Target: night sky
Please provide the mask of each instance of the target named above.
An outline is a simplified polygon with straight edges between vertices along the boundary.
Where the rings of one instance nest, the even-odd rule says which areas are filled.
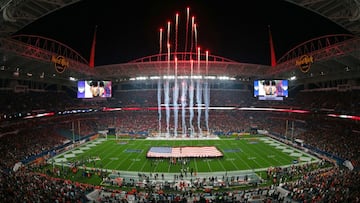
[[[171,30],[172,45],[175,40],[175,14],[179,12],[178,33],[178,51],[184,51],[185,44],[187,7],[190,7],[190,18],[195,15],[195,21],[197,25],[198,43],[202,50],[208,50],[210,54],[223,57],[243,63],[270,65],[269,24],[272,34],[276,58],[278,59],[291,49],[305,41],[318,37],[331,34],[340,34],[348,32],[327,19],[290,3],[276,0],[268,1],[255,0],[251,1],[223,1],[195,0],[191,1],[173,0],[154,1],[148,0],[141,1],[135,0],[130,1],[108,0],[97,1],[93,0],[85,0],[56,11],[32,23],[15,34],[29,34],[42,36],[56,40],[69,46],[78,52],[85,58],[89,60],[92,41],[96,25],[97,29],[95,66],[110,64],[122,63],[159,53],[159,28],[165,29],[163,36],[163,45],[166,45],[167,22],[171,21]],[[168,49],[163,47],[164,52]]]

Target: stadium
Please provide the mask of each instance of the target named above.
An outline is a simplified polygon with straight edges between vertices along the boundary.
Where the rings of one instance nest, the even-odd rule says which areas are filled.
[[[0,136],[2,157],[0,198],[2,202],[359,202],[359,168],[360,72],[359,3],[355,1],[310,2],[297,0],[287,2],[325,17],[347,30],[345,34],[330,34],[313,38],[295,46],[278,59],[271,57],[271,65],[242,63],[226,57],[214,55],[197,47],[196,25],[191,25],[192,31],[186,34],[188,40],[181,47],[174,32],[160,33],[158,53],[123,63],[94,66],[95,33],[90,60],[63,42],[44,36],[17,33],[18,31],[49,14],[78,3],[78,0],[57,1],[8,1],[1,2],[2,17],[0,23],[0,73],[1,89]],[[269,30],[270,46],[272,38]]]

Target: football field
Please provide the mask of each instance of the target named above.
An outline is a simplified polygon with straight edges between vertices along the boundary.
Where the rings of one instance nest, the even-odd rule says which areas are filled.
[[[179,140],[158,140],[136,139],[110,139],[100,138],[86,143],[73,149],[57,155],[50,161],[55,165],[72,166],[75,164],[80,167],[104,169],[112,171],[144,172],[159,173],[179,173],[185,165],[182,164],[172,164],[170,158],[146,158],[148,150],[153,147],[213,146],[223,153],[223,157],[211,158],[187,158],[185,167],[199,173],[242,171],[260,171],[265,170],[270,167],[282,167],[291,165],[318,162],[319,159],[311,155],[268,137],[262,136],[251,136],[249,137],[243,137],[239,139],[229,138],[206,140],[191,140],[187,139]]]

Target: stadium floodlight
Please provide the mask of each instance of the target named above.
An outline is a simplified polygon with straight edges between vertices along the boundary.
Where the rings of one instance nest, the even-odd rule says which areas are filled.
[[[175,76],[173,75],[166,75],[162,77],[165,79],[175,79]]]
[[[190,77],[188,76],[178,76],[178,79],[188,79]]]
[[[145,76],[140,76],[135,78],[137,80],[146,80],[148,78]]]
[[[200,75],[194,75],[190,78],[195,79],[202,79],[202,76]]]
[[[161,79],[174,80],[176,76],[176,79],[204,79],[217,80],[215,79],[222,80],[233,80],[231,81],[238,80],[234,77],[222,76],[206,75],[208,76],[198,75],[191,75],[193,76],[185,75],[181,75],[177,76],[171,75],[165,75],[161,76],[140,76],[132,78],[129,78],[130,81],[139,80],[157,80]]]
[[[205,79],[212,79],[212,80],[216,79],[216,76],[205,76]]]
[[[150,76],[150,78],[149,76],[150,80],[156,80],[162,78],[159,76]]]
[[[229,77],[227,76],[218,76],[218,79],[221,80],[229,80]]]

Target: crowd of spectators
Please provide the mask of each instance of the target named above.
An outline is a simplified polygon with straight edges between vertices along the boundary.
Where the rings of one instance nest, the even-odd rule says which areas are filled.
[[[360,202],[360,189],[357,183],[360,182],[359,170],[360,156],[358,148],[360,130],[357,121],[337,118],[329,118],[325,116],[312,113],[305,115],[301,114],[257,111],[219,110],[210,112],[209,123],[212,132],[221,132],[224,136],[231,132],[245,132],[252,128],[263,129],[279,135],[284,135],[288,140],[301,139],[306,144],[333,155],[350,161],[356,167],[353,171],[339,164],[322,170],[310,171],[297,168],[293,170],[287,169],[279,169],[284,178],[280,181],[267,188],[257,188],[249,190],[226,192],[205,192],[196,194],[189,192],[176,191],[168,193],[152,193],[140,191],[130,192],[111,190],[97,186],[78,183],[44,174],[35,173],[29,164],[16,171],[12,170],[15,164],[43,152],[48,151],[71,140],[74,133],[78,138],[112,127],[121,132],[133,133],[157,131],[159,126],[157,111],[125,111],[89,113],[84,116],[76,116],[70,115],[59,118],[38,118],[26,120],[2,121],[0,128],[0,152],[4,155],[0,164],[1,174],[1,180],[0,199],[6,202],[38,202],[74,202],[91,201],[85,196],[95,191],[101,191],[94,201],[107,202],[124,202],[129,201],[133,198],[140,202],[165,201],[184,202],[200,202],[204,201],[225,202],[244,202],[256,196],[262,196],[262,201],[275,202],[281,201],[310,202]],[[330,92],[300,92],[295,99],[290,99],[282,103],[274,102],[261,103],[242,91],[232,95],[232,91],[225,91],[224,97],[216,96],[220,93],[213,90],[211,104],[221,104],[241,106],[274,107],[289,107],[294,108],[300,106],[305,109],[314,110],[329,109],[334,112],[359,113],[358,106],[360,100],[356,93],[346,94],[344,103]],[[43,98],[44,94],[37,94],[30,96],[22,93],[11,98],[6,97],[6,105],[2,105],[3,112],[35,110],[40,109],[57,109],[89,106],[93,104],[84,103],[69,99],[67,104],[57,105],[58,101],[48,104],[39,98]],[[119,102],[122,106],[131,106],[158,105],[152,100],[151,91],[148,95],[144,92],[137,95],[138,100],[130,99]],[[293,181],[288,179],[294,171],[301,172],[302,178]],[[275,187],[280,187],[287,191],[286,195],[280,195]],[[26,100],[21,104],[14,102],[19,96]],[[163,129],[166,125],[164,115],[161,120]],[[307,98],[312,95],[318,95],[314,101]],[[69,132],[71,136],[65,136],[61,130]],[[194,121],[194,127],[197,119],[195,114]],[[145,99],[141,100],[142,95],[146,95]],[[204,119],[200,125],[205,126]],[[336,98],[336,102],[328,98]],[[61,98],[70,98],[65,95]]]

